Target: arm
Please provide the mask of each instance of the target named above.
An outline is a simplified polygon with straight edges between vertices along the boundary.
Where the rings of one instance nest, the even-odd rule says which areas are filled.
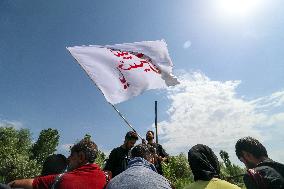
[[[115,150],[112,150],[110,154],[108,159],[104,168],[104,170],[107,170],[112,172],[113,171],[113,167],[115,166],[116,157],[116,153]]]
[[[245,174],[243,178],[243,180],[247,189],[258,189],[258,187],[252,178],[253,177],[251,177],[247,174]]]
[[[32,184],[34,179],[24,179],[20,180],[15,180],[7,184],[12,188],[20,188],[29,189],[33,189],[33,188]]]
[[[162,145],[159,144],[159,148],[158,146],[159,150],[159,157],[158,158],[160,162],[164,162],[168,160],[168,156],[169,156],[163,148]]]

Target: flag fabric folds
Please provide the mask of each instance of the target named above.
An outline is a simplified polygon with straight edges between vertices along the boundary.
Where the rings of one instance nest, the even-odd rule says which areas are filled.
[[[101,46],[83,46],[67,47],[68,50],[86,72],[92,80],[102,92],[109,103],[114,104],[120,103],[140,94],[145,90],[163,88],[169,86],[173,86],[179,83],[176,78],[172,74],[172,69],[173,65],[168,52],[167,46],[164,40],[159,40],[157,41],[148,41]]]

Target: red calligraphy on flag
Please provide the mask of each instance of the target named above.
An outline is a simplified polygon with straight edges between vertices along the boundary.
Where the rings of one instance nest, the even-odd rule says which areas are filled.
[[[120,78],[119,78],[122,84],[124,89],[127,89],[130,85],[126,80],[122,72],[123,71],[130,71],[136,69],[143,69],[145,73],[149,72],[153,72],[157,74],[161,74],[161,72],[156,65],[153,64],[151,58],[147,56],[142,53],[130,52],[117,50],[113,49],[109,49],[116,57],[120,58],[120,60],[117,65],[117,68],[120,74]],[[135,60],[135,61],[133,60],[134,58]]]

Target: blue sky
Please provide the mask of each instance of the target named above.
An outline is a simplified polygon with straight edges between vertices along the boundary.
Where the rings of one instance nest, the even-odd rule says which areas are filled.
[[[207,0],[161,1],[103,1],[99,2],[88,0],[81,1],[69,0],[54,1],[32,0],[28,1],[16,0],[0,0],[0,125],[12,123],[19,127],[30,128],[35,140],[41,130],[49,127],[58,129],[61,136],[58,151],[68,154],[66,147],[80,139],[88,132],[102,150],[108,152],[123,142],[123,138],[128,129],[113,109],[106,103],[105,99],[64,47],[78,45],[102,45],[149,40],[165,39],[174,65],[174,72],[182,82],[179,86],[163,90],[152,90],[116,106],[125,115],[142,136],[154,124],[154,101],[158,99],[159,111],[159,123],[161,131],[160,141],[171,154],[185,152],[196,143],[209,144],[217,154],[220,149],[226,149],[233,158],[234,144],[238,138],[248,135],[255,136],[267,146],[272,158],[284,162],[284,154],[282,150],[284,134],[284,56],[283,52],[284,46],[284,2],[280,0],[260,0],[250,6],[243,1],[235,5],[235,0],[229,0],[232,5],[227,5],[224,0]]]

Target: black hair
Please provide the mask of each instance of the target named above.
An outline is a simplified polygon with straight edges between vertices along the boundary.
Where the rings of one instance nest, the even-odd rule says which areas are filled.
[[[251,137],[245,137],[238,140],[235,146],[235,150],[236,154],[239,159],[243,156],[242,151],[245,151],[251,153],[255,158],[268,157],[266,148],[261,144],[258,140]]]
[[[194,176],[194,180],[204,180],[208,181],[212,179],[213,177],[218,178],[220,177],[220,167],[219,162],[217,157],[214,153],[211,148],[205,145],[201,144],[197,144],[190,149],[188,153],[188,161]]]
[[[64,155],[60,154],[54,154],[49,156],[45,159],[41,173],[41,176],[44,176],[54,174],[58,174],[62,173],[66,169],[67,165],[68,164],[67,159]]]
[[[128,131],[130,132],[127,132],[125,136],[125,140],[129,141],[130,140],[138,140],[138,136],[136,132],[132,131]]]
[[[85,154],[86,160],[90,163],[94,163],[94,162],[97,157],[98,151],[97,145],[92,141],[88,138],[85,138],[83,139],[72,147],[71,150],[71,154],[75,152],[80,153],[78,152],[83,152]]]
[[[150,160],[152,156],[151,150],[150,149],[147,145],[143,144],[138,144],[140,145],[136,145],[131,151],[131,156],[132,158],[136,157],[140,157],[146,159],[146,160]]]

